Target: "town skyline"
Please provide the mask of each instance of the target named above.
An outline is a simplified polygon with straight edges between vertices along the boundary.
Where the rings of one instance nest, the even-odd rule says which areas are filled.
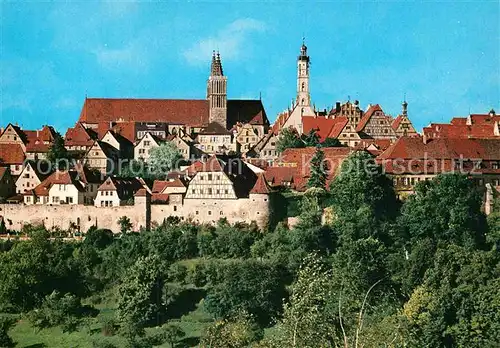
[[[386,113],[397,116],[406,93],[409,117],[419,131],[431,122],[448,122],[452,117],[487,112],[492,108],[499,110],[499,58],[498,37],[494,17],[499,15],[499,5],[494,3],[481,3],[473,7],[463,3],[447,12],[444,4],[429,4],[435,11],[435,19],[443,19],[440,38],[435,36],[435,24],[428,19],[419,21],[416,17],[421,8],[415,5],[387,4],[383,6],[351,4],[337,4],[335,11],[345,13],[344,17],[336,19],[343,31],[327,27],[320,19],[325,19],[321,12],[333,8],[331,4],[323,4],[303,15],[289,5],[272,22],[273,5],[261,17],[257,16],[258,6],[239,6],[237,12],[227,3],[228,12],[204,26],[194,21],[202,16],[201,8],[208,13],[221,8],[220,4],[204,5],[194,11],[190,21],[183,23],[181,19],[192,6],[158,6],[156,16],[151,15],[154,7],[136,3],[100,4],[90,19],[85,15],[90,9],[84,5],[2,4],[2,80],[1,121],[3,127],[10,123],[18,123],[24,128],[39,128],[43,124],[52,124],[62,133],[78,119],[86,96],[90,98],[127,98],[204,99],[212,49],[220,51],[228,84],[228,98],[261,98],[270,121],[274,122],[278,113],[288,107],[296,89],[296,57],[304,35],[311,59],[311,97],[318,110],[334,106],[336,101],[359,100],[362,110],[369,104],[380,104]],[[40,34],[19,26],[21,17],[45,29]],[[385,31],[383,21],[390,21],[399,30]],[[285,25],[286,15],[298,25],[290,27]],[[163,15],[174,20],[167,23],[161,20]],[[367,13],[376,15],[382,22],[369,17]],[[95,26],[107,18],[110,23]]]

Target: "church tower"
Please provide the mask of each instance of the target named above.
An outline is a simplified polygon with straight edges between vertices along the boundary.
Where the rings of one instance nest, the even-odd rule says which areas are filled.
[[[298,74],[297,79],[297,95],[296,104],[299,106],[310,106],[311,102],[310,94],[309,89],[309,63],[310,59],[307,53],[307,47],[303,41],[297,61]]]
[[[226,129],[227,129],[227,78],[223,75],[222,62],[221,64],[220,54],[213,52],[211,67],[211,72],[207,84],[207,97],[209,104],[209,123],[216,122]]]

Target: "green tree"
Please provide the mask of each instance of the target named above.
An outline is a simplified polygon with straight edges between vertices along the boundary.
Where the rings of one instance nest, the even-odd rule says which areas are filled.
[[[352,153],[342,164],[340,172],[331,183],[330,191],[331,193],[331,200],[336,215],[344,220],[357,219],[357,212],[367,209],[378,219],[382,220],[395,218],[398,212],[398,207],[396,198],[391,180],[382,173],[381,167],[377,165],[372,155],[366,152],[360,151]]]
[[[46,159],[50,162],[53,168],[62,169],[68,169],[71,164],[71,158],[70,154],[67,150],[64,145],[64,140],[60,134],[56,133],[53,143],[50,146],[48,151],[46,155]]]
[[[330,300],[334,295],[331,281],[332,273],[316,255],[309,255],[305,259],[298,272],[298,276],[296,281],[291,287],[291,294],[289,300],[285,303],[283,317],[277,325],[277,333],[275,337],[271,338],[272,346],[281,347],[326,347],[335,346],[341,341],[337,340],[336,325],[336,316],[328,304]]]
[[[16,320],[12,318],[4,316],[0,316],[0,347],[10,348],[11,347],[15,347],[15,344],[11,337],[8,334],[9,329],[15,324]]]
[[[310,189],[312,187],[325,189],[326,187],[327,172],[328,168],[326,168],[326,164],[324,160],[324,153],[319,146],[318,146],[310,162],[310,176],[308,180],[307,185]]]
[[[409,335],[413,346],[444,347],[493,347],[497,345],[500,334],[500,258],[497,250],[485,251],[479,250],[475,251],[456,245],[447,245],[436,252],[433,266],[426,272],[424,282],[415,289],[404,308],[403,314],[409,325]]]
[[[430,181],[419,182],[416,186],[414,195],[409,196],[402,208],[402,213],[399,219],[400,229],[405,232],[404,236],[410,245],[414,242],[428,238],[437,242],[450,243],[476,248],[484,245],[487,226],[485,217],[481,210],[482,202],[480,192],[474,187],[474,183],[465,176],[460,174],[442,174]]]
[[[305,143],[301,140],[299,135],[295,128],[289,127],[290,128],[285,128],[280,131],[278,139],[276,144],[276,148],[277,152],[281,153],[288,148],[300,148],[305,147]]]
[[[322,148],[323,147],[341,147],[342,145],[340,142],[337,138],[327,138],[320,144]]]
[[[306,147],[314,147],[319,146],[320,142],[320,138],[318,134],[317,133],[318,129],[311,129],[308,134],[303,134],[302,137],[301,137]]]
[[[38,330],[56,326],[61,326],[63,332],[70,332],[75,331],[80,322],[80,318],[85,314],[79,298],[70,294],[61,295],[58,291],[53,291],[51,294],[45,297],[40,308],[35,309],[28,314],[28,318],[32,326]]]
[[[129,217],[125,216],[123,216],[119,218],[118,223],[120,227],[120,230],[121,234],[126,234],[130,232],[131,232],[133,226],[131,222]]]
[[[149,170],[151,174],[157,178],[165,178],[167,173],[173,169],[176,169],[180,164],[181,159],[182,161],[182,156],[179,150],[174,143],[170,142],[166,142],[157,147],[151,149],[149,161]]]
[[[163,290],[163,276],[162,272],[163,266],[158,256],[155,255],[146,257],[140,257],[126,273],[119,287],[118,294],[119,294],[117,310],[117,317],[121,325],[123,334],[132,340],[145,334],[144,328],[149,321],[154,319],[158,319],[163,310],[164,304],[162,296]]]
[[[177,325],[173,324],[167,324],[158,328],[150,334],[147,340],[154,346],[159,346],[164,343],[168,343],[171,348],[175,348],[176,344],[178,343],[180,339],[185,336],[185,332]]]
[[[263,334],[263,330],[258,326],[253,317],[244,311],[240,311],[230,318],[218,320],[208,327],[205,332],[200,343],[200,347],[223,348],[243,348],[247,347],[252,343],[262,338]]]
[[[221,279],[217,283],[213,284],[209,287],[205,301],[206,308],[212,313],[218,317],[226,318],[230,317],[239,311],[245,311],[254,316],[258,323],[265,325],[269,324],[271,319],[280,313],[282,300],[285,296],[285,285],[278,269],[268,263],[251,260],[244,261],[232,261],[225,264],[219,272]]]

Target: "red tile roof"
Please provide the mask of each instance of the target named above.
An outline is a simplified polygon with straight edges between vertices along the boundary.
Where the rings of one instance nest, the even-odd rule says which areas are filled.
[[[94,141],[97,137],[97,134],[91,130],[86,129],[82,124],[78,122],[73,128],[68,128],[66,132],[65,139],[65,146],[81,146],[90,147],[93,145]]]
[[[302,116],[303,129],[303,133],[307,134],[312,130],[317,130],[317,133],[320,138],[320,141],[324,141],[326,138],[330,137],[333,129],[337,129],[343,124],[347,122],[347,118],[341,117],[335,118],[331,118],[320,116],[321,117],[309,116]]]
[[[356,128],[356,132],[358,132],[363,131],[363,130],[368,122],[372,116],[376,111],[383,111],[379,104],[375,104],[370,106],[363,115],[361,119]]]
[[[347,124],[348,122],[348,118],[346,117],[340,116],[342,117],[336,117],[335,120],[337,121],[332,128],[329,135],[327,136],[330,138],[338,138],[341,133]]]
[[[88,123],[115,122],[125,121],[134,122],[165,122],[171,124],[187,125],[195,127],[201,127],[206,126],[209,122],[209,107],[207,99],[192,99],[188,100],[178,99],[120,99],[98,98],[87,98],[84,104],[81,112],[79,121]],[[227,106],[228,128],[231,128],[237,122],[257,124],[269,124],[264,108],[260,100],[227,100]]]
[[[424,144],[422,137],[401,137],[385,151],[379,157],[379,159],[417,159],[432,158],[453,159],[462,157],[468,159],[500,160],[500,139],[465,139],[443,138],[430,140]]]
[[[470,125],[458,124],[439,124],[431,123],[428,127],[424,127],[423,132],[427,138],[433,138],[492,138],[490,139],[500,138],[500,136],[494,134],[495,124],[493,123],[488,124],[484,123]]]
[[[0,164],[16,164],[18,165],[23,163],[25,159],[25,155],[22,148],[20,144],[0,144]]]
[[[297,149],[286,149],[282,155],[281,162],[275,166],[266,168],[265,173],[266,178],[275,186],[285,185],[291,182],[291,188],[300,191],[307,189],[307,184],[310,174],[310,162],[317,148],[311,147]],[[335,176],[341,163],[353,150],[347,147],[336,147],[334,148],[322,148],[325,158],[326,168],[328,173],[327,182],[327,186]]]
[[[45,126],[40,130],[20,130],[25,134],[26,144],[26,152],[48,152],[50,145],[54,139],[56,134],[53,128],[49,126]]]
[[[398,115],[393,121],[391,125],[392,129],[396,131],[398,129],[401,122],[403,118],[403,116],[402,115]]]
[[[155,180],[153,184],[153,187],[152,192],[155,193],[161,193],[166,189],[164,188],[175,187],[180,187],[184,188],[186,187],[182,181],[178,178],[176,178],[172,180]]]
[[[252,189],[250,190],[250,194],[269,194],[271,190],[269,186],[263,173],[259,173],[258,175],[257,173],[257,179]]]
[[[463,117],[454,117],[451,121],[450,123],[454,125],[466,125],[467,123],[467,118]]]

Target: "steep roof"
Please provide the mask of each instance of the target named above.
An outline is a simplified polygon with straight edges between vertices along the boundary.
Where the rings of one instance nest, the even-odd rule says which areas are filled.
[[[263,173],[259,173],[258,175],[257,173],[257,179],[253,187],[250,191],[250,194],[268,194],[272,191],[271,190]]]
[[[366,125],[369,121],[373,114],[377,111],[383,111],[379,104],[375,104],[370,106],[363,115],[356,128],[357,133],[358,132],[363,131]]]
[[[485,123],[469,125],[465,124],[441,124],[431,123],[428,127],[424,127],[423,132],[427,137],[435,138],[439,138],[443,137],[448,138],[492,138],[490,139],[500,138],[500,136],[495,134],[495,128],[496,124],[492,123]]]
[[[53,172],[51,164],[46,161],[42,160],[38,161],[27,160],[23,172],[29,167],[37,177],[41,182]]]
[[[91,123],[129,121],[136,122],[165,122],[171,124],[187,125],[195,127],[202,127],[207,125],[209,120],[209,105],[207,99],[121,99],[99,98],[87,98],[83,105],[79,120],[81,122]],[[257,124],[269,124],[264,108],[260,100],[227,100],[227,107],[228,127],[230,128],[238,122]]]
[[[348,118],[346,117],[340,116],[342,117],[336,117],[335,120],[337,121],[333,126],[328,137],[331,138],[338,138],[341,133],[347,124],[348,122]]]
[[[25,134],[26,144],[26,152],[48,152],[50,145],[53,141],[55,137],[56,133],[54,129],[50,126],[45,125],[41,130],[20,130]]]
[[[23,163],[25,159],[25,155],[22,148],[20,144],[0,144],[0,163],[5,164],[18,164],[18,165]]]
[[[145,183],[141,179],[135,178],[119,178],[110,176],[99,186],[98,191],[116,191],[120,199],[125,199],[123,198],[131,197],[135,193],[141,189],[145,188]],[[128,195],[124,194],[128,191]]]
[[[9,167],[0,167],[0,180],[1,182],[3,178],[6,173],[10,171]]]
[[[303,132],[306,134],[313,130],[317,130],[317,134],[323,142],[326,138],[331,137],[336,133],[340,134],[341,128],[342,130],[347,122],[347,118],[343,117],[332,118],[328,117],[302,116]],[[332,130],[336,129],[335,130],[332,135]],[[340,131],[337,130],[341,127]]]
[[[97,134],[94,132],[86,128],[78,121],[74,128],[68,128],[64,138],[65,142],[65,146],[82,146],[89,147],[93,145],[95,139],[97,139]]]

